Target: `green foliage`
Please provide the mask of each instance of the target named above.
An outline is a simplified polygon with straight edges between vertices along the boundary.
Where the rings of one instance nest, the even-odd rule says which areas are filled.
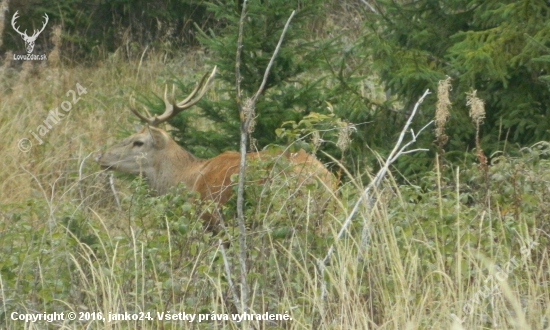
[[[321,1],[292,1],[272,0],[263,2],[252,1],[247,4],[247,17],[244,21],[243,44],[240,68],[242,77],[241,86],[245,97],[251,97],[259,87],[268,63],[275,49],[285,23],[293,10],[298,11],[288,30],[280,51],[270,72],[264,93],[256,105],[257,118],[252,136],[256,139],[259,147],[272,143],[276,140],[275,130],[286,120],[298,120],[304,115],[322,105],[322,98],[318,97],[317,84],[300,76],[314,69],[322,58],[323,51],[329,46],[308,40],[306,26],[308,22],[322,13]],[[215,129],[207,132],[200,132],[188,127],[186,123],[175,122],[178,127],[184,127],[180,140],[193,141],[218,151],[237,148],[239,127],[238,112],[235,100],[235,62],[237,45],[238,25],[241,13],[240,2],[229,1],[208,4],[209,9],[217,19],[225,23],[225,27],[218,32],[210,30],[201,32],[200,39],[213,54],[212,64],[217,65],[219,69],[218,80],[223,81],[226,88],[218,88],[218,92],[230,96],[214,102],[203,101],[201,107],[206,117],[216,123]]]
[[[518,157],[497,156],[489,168],[489,185],[485,184],[483,171],[476,166],[461,169],[459,173],[430,173],[423,178],[427,190],[411,185],[390,185],[380,192],[370,210],[361,209],[339,241],[333,239],[361,192],[351,184],[343,185],[336,200],[320,213],[315,193],[320,186],[314,181],[301,185],[296,177],[281,175],[291,165],[283,159],[253,161],[247,173],[246,208],[247,226],[247,280],[253,291],[250,305],[255,311],[275,313],[290,310],[294,322],[278,322],[276,326],[283,329],[293,328],[297,322],[330,324],[337,316],[350,323],[366,313],[376,325],[396,317],[392,307],[434,308],[449,300],[442,313],[461,310],[466,301],[473,303],[477,314],[498,315],[509,313],[506,307],[492,308],[490,301],[509,301],[502,295],[487,295],[483,286],[497,266],[504,267],[513,257],[517,265],[505,273],[506,281],[521,298],[534,306],[529,312],[537,315],[528,322],[538,325],[538,316],[546,309],[535,304],[544,294],[545,286],[534,284],[547,282],[548,216],[550,209],[546,183],[550,180],[549,143],[540,143],[523,149]],[[0,307],[0,324],[9,329],[21,324],[8,318],[12,311],[66,312],[67,308],[104,312],[173,311],[191,313],[235,313],[228,278],[218,243],[221,236],[232,243],[224,252],[234,284],[240,278],[240,265],[236,238],[238,230],[232,220],[233,199],[224,210],[227,231],[217,237],[204,229],[198,215],[210,206],[208,202],[198,203],[198,196],[182,187],[176,187],[165,196],[151,197],[143,180],[132,181],[130,193],[122,199],[123,213],[116,212],[112,218],[100,218],[101,209],[88,213],[68,202],[61,202],[51,215],[50,205],[42,199],[30,198],[18,205],[2,205],[0,209],[0,266],[3,303]],[[115,322],[116,329],[141,327],[145,329],[180,327],[181,323]],[[322,284],[317,265],[332,245],[335,253],[326,265]],[[420,322],[448,325],[449,319],[439,320],[432,313],[422,313]],[[342,308],[353,308],[363,313],[342,314]],[[194,325],[200,329],[212,328],[212,321]],[[370,233],[368,243],[362,240],[366,223]],[[322,310],[318,301],[324,288],[326,292]],[[103,327],[104,323],[98,321],[91,326]],[[301,134],[298,127],[288,133]],[[444,281],[449,285],[435,285]]]
[[[247,180],[248,184],[245,191],[247,203],[248,217],[250,223],[262,224],[261,228],[269,228],[268,232],[278,232],[274,235],[279,236],[290,228],[288,233],[305,234],[304,227],[309,220],[315,230],[322,231],[320,227],[325,210],[329,205],[328,201],[330,196],[321,182],[312,178],[305,180],[306,174],[296,170],[295,166],[287,158],[282,155],[283,152],[292,152],[292,150],[282,150],[277,146],[268,147],[265,151],[272,154],[272,157],[251,160],[247,172]]]
[[[13,324],[9,316],[14,311],[20,312],[26,308],[48,313],[67,312],[67,304],[77,306],[77,314],[84,305],[86,310],[103,312],[106,318],[109,312],[119,312],[120,303],[125,304],[124,310],[155,312],[159,310],[187,310],[194,313],[202,309],[210,311],[215,307],[208,303],[210,296],[204,289],[208,277],[218,277],[217,270],[207,267],[217,262],[209,244],[209,239],[195,215],[198,205],[188,201],[197,194],[187,192],[179,186],[169,194],[156,198],[150,197],[142,180],[135,180],[132,186],[135,194],[122,202],[128,210],[128,218],[120,217],[114,227],[108,228],[106,221],[96,222],[86,214],[68,204],[61,204],[49,223],[36,225],[36,219],[45,219],[48,214],[48,205],[42,201],[31,199],[19,208],[13,205],[2,206],[10,211],[6,215],[12,224],[9,228],[3,227],[0,236],[0,253],[9,257],[0,259],[0,278],[3,287],[2,296],[4,303],[0,308],[0,321],[2,325]],[[190,263],[194,258],[202,258],[202,264]],[[189,284],[200,277],[196,287]],[[191,297],[187,296],[194,291],[198,292]],[[177,273],[186,270],[183,275]]]
[[[437,82],[447,76],[452,78],[452,93],[453,105],[447,133],[449,139],[447,159],[460,160],[463,151],[473,147],[475,130],[469,119],[464,94],[473,89],[478,90],[478,96],[486,102],[486,118],[482,127],[482,145],[488,154],[501,149],[506,141],[523,145],[550,138],[547,121],[550,110],[547,100],[550,96],[548,77],[550,70],[548,59],[550,40],[550,12],[547,1],[538,0],[506,1],[451,1],[422,0],[401,2],[389,1],[377,1],[378,14],[369,13],[365,22],[372,32],[365,35],[364,46],[370,53],[383,82],[409,109],[426,88],[437,91]],[[430,109],[436,100],[434,96],[426,100],[424,108]],[[416,119],[424,122],[432,118],[432,111],[426,111],[423,118]],[[460,153],[453,157],[452,151]]]
[[[0,259],[3,304],[0,308],[0,323],[9,327],[15,323],[8,317],[13,312],[28,308],[48,313],[66,311],[67,306],[79,306],[78,310],[100,311],[104,314],[126,311],[132,312],[183,311],[187,313],[235,312],[230,302],[221,302],[229,287],[218,244],[220,238],[205,230],[199,217],[202,212],[211,210],[208,201],[199,202],[197,194],[176,186],[167,195],[152,197],[143,181],[139,178],[131,182],[132,194],[121,200],[125,212],[113,221],[98,220],[66,203],[59,205],[50,224],[32,225],[37,217],[47,217],[49,206],[43,201],[30,198],[24,206],[4,205],[0,211],[8,210],[0,222],[0,252],[7,257]],[[280,170],[291,165],[281,160],[278,164],[272,164],[271,172],[250,170],[250,180],[269,177],[270,185],[249,185],[247,215],[251,221],[249,230],[256,234],[250,236],[247,260],[250,266],[247,276],[264,298],[256,300],[254,309],[274,313],[283,312],[279,298],[290,292],[297,294],[303,291],[307,273],[276,273],[273,268],[287,269],[299,258],[313,273],[315,265],[313,251],[324,253],[330,241],[313,234],[322,224],[320,212],[314,211],[316,199],[306,193],[315,190],[315,184],[298,187],[295,178],[281,176]],[[233,276],[239,276],[239,262],[236,248],[230,247],[225,253]],[[226,212],[227,231],[222,232],[224,238],[235,238],[237,234],[230,213]],[[147,321],[134,323],[150,328],[157,323]],[[260,161],[251,167],[265,168],[267,161]],[[3,219],[7,219],[13,224],[6,229]],[[306,195],[299,195],[298,189],[304,190]],[[276,282],[285,283],[277,286],[269,285]],[[211,322],[205,322],[204,328],[211,326]],[[220,293],[220,299],[212,299]]]
[[[416,251],[427,264],[441,262],[441,257],[446,269],[452,271],[457,266],[455,256],[458,249],[463,249],[480,261],[487,257],[502,264],[525,245],[524,235],[529,235],[533,241],[548,245],[548,238],[539,233],[549,230],[545,218],[550,210],[550,202],[544,192],[547,186],[550,145],[545,142],[522,149],[520,157],[506,157],[502,155],[494,157],[493,164],[489,167],[488,182],[485,182],[483,170],[477,166],[462,169],[458,176],[450,171],[443,175],[444,179],[439,184],[436,173],[430,173],[423,178],[423,185],[431,188],[425,191],[415,186],[400,186],[400,200],[394,199],[387,209],[393,225],[394,223],[400,249],[406,248],[412,237],[420,238],[421,242],[414,243]],[[544,258],[540,250],[533,254],[534,259]],[[464,266],[464,272],[471,271],[478,266]]]
[[[334,32],[329,26],[324,30],[313,28],[315,21],[330,14],[333,5],[317,1],[281,1],[249,2],[243,29],[243,46],[240,68],[244,98],[251,97],[260,85],[264,72],[276,46],[284,25],[293,9],[298,11],[291,23],[268,78],[266,88],[256,105],[256,120],[252,136],[254,147],[260,149],[270,144],[298,142],[294,146],[313,151],[323,151],[354,166],[349,169],[353,172],[362,165],[375,163],[376,159],[369,148],[391,148],[394,124],[399,114],[392,109],[389,102],[381,101],[376,79],[371,77],[372,72],[368,67],[368,58],[362,48],[350,43],[349,31]],[[209,5],[209,10],[226,26],[218,31],[209,30],[201,32],[200,39],[212,54],[211,63],[219,67],[217,80],[223,82],[215,87],[219,97],[212,101],[204,100],[200,102],[201,111],[208,120],[210,128],[205,130],[205,125],[194,125],[195,114],[184,114],[173,120],[173,125],[181,129],[174,134],[194,153],[202,157],[211,157],[223,151],[238,149],[239,122],[236,100],[235,62],[239,21],[242,7],[236,2],[221,2]],[[302,126],[312,123],[307,129],[309,133],[320,130],[326,143],[310,148],[302,141],[294,141],[299,135],[289,134],[288,126],[291,121]],[[352,134],[347,152],[343,154],[336,144],[336,136],[346,129],[345,135]],[[334,116],[335,125],[315,120],[314,116]],[[286,134],[281,134],[280,128],[286,129]],[[319,157],[328,162],[320,152]]]
[[[275,130],[276,136],[286,144],[290,145],[291,150],[296,151],[303,149],[309,153],[315,154],[321,143],[325,144],[323,149],[328,150],[331,156],[336,157],[349,146],[350,140],[342,141],[345,137],[341,134],[342,130],[348,127],[348,123],[344,122],[333,113],[327,115],[315,112],[312,112],[302,118],[299,122],[293,121],[287,121],[282,124],[282,127]]]

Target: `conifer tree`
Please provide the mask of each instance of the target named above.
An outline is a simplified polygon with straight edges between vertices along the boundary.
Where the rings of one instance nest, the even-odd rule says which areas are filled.
[[[270,0],[268,1],[249,1],[247,5],[247,18],[244,22],[243,45],[241,60],[242,89],[245,95],[249,97],[258,89],[268,62],[275,48],[285,23],[292,11],[296,9],[296,14],[286,35],[280,51],[271,70],[263,96],[258,101],[256,105],[257,120],[252,135],[259,149],[276,140],[275,130],[285,121],[300,119],[310,111],[320,108],[323,101],[316,96],[315,85],[303,84],[300,76],[312,70],[320,60],[324,46],[310,40],[306,25],[319,17],[322,8],[320,0],[301,1],[297,0]],[[208,4],[210,10],[224,27],[216,31],[200,31],[201,35],[200,39],[211,54],[210,64],[219,66],[217,78],[227,90],[216,90],[220,95],[225,93],[228,97],[213,101],[203,100],[200,105],[205,116],[216,124],[209,132],[196,130],[190,125],[191,118],[183,118],[181,124],[174,120],[175,126],[183,127],[180,138],[192,145],[206,147],[195,147],[195,153],[204,156],[210,156],[228,149],[236,150],[238,141],[238,112],[235,100],[235,60],[238,31],[238,24],[241,13],[240,1],[222,1]]]
[[[485,100],[487,113],[482,130],[482,143],[489,153],[501,148],[504,140],[524,146],[542,140],[550,139],[549,119],[550,112],[550,2],[543,0],[454,0],[450,1],[424,0],[407,1],[379,0],[376,4],[376,12],[369,13],[365,21],[371,32],[365,35],[364,46],[372,56],[376,68],[389,91],[406,104],[414,103],[427,87],[435,92],[438,81],[448,76],[452,79],[452,106],[448,132],[451,151],[464,151],[469,147],[473,147],[475,129],[467,119],[466,93],[477,89],[478,98]],[[426,120],[433,116],[430,110],[426,115]],[[432,94],[431,101],[435,103],[436,99]]]

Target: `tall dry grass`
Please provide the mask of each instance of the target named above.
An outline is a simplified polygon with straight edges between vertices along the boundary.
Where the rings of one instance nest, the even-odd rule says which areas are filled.
[[[182,58],[176,63],[163,64],[159,56],[153,56],[142,62],[128,62],[114,54],[110,58],[93,67],[63,65],[57,60],[38,62],[26,61],[20,64],[7,57],[1,67],[3,78],[0,88],[0,95],[2,112],[0,116],[0,133],[2,137],[2,163],[0,199],[3,203],[17,202],[41,193],[39,187],[39,182],[49,197],[54,190],[53,199],[60,201],[64,198],[71,198],[71,177],[77,173],[85,157],[116,140],[121,130],[130,127],[134,120],[127,106],[130,96],[139,93],[148,94],[155,92],[160,95],[163,88],[163,78],[168,79],[173,74],[184,79],[194,80],[197,60],[188,55],[190,65]],[[48,120],[49,112],[57,108],[64,117],[55,124]],[[23,152],[17,147],[20,139],[28,139],[32,144],[27,152]],[[68,112],[62,111],[61,106],[64,101],[74,103],[72,91],[76,93],[77,101]],[[88,176],[99,169],[92,166],[92,159],[87,159],[84,165]],[[46,126],[46,120],[52,128],[43,136],[39,135],[40,125]],[[78,95],[77,83],[87,90],[86,94]],[[33,133],[39,137],[43,144],[34,137]],[[51,53],[56,54],[59,50],[55,49]],[[28,147],[29,143],[24,142],[24,147]],[[63,192],[69,193],[63,197]]]

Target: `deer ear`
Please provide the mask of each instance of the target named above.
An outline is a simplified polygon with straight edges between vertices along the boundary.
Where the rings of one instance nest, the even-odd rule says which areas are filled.
[[[159,149],[163,149],[166,145],[170,139],[168,135],[163,131],[158,129],[150,129],[149,131],[153,140],[153,144],[155,148]]]
[[[141,130],[143,126],[142,126],[138,124],[134,124],[134,128],[136,131],[136,133],[140,131],[141,131]]]

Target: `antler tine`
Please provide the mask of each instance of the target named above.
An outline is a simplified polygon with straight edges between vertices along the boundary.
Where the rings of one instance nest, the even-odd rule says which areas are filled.
[[[22,35],[26,33],[26,29],[24,33],[23,33],[19,31],[19,26],[16,27],[16,21],[19,17],[18,15],[18,11],[16,11],[12,18],[12,26],[16,32]]]
[[[212,82],[216,72],[217,68],[216,65],[206,81],[207,74],[205,74],[195,88],[186,99],[176,104],[174,100],[174,85],[172,89],[172,101],[168,100],[167,91],[167,86],[165,86],[164,98],[165,108],[165,112],[159,116],[155,115],[152,117],[146,117],[139,113],[135,108],[135,100],[131,97],[130,104],[130,110],[145,123],[151,126],[155,127],[164,122],[170,119],[182,111],[196,104],[202,97]],[[199,95],[195,97],[198,91]],[[194,96],[195,98],[191,100]]]
[[[181,101],[176,104],[176,107],[185,109],[197,103],[202,97],[209,87],[215,75],[217,69],[216,65],[205,84],[205,81],[208,74],[205,74],[195,88],[188,97]],[[195,95],[200,88],[201,90],[200,94],[191,102],[190,101]]]
[[[40,31],[36,30],[34,30],[34,32],[33,37],[39,35],[45,28],[49,20],[49,18],[47,14],[45,13],[43,18],[45,18],[45,23],[44,21],[43,26],[41,30]]]
[[[177,114],[177,111],[175,114],[174,111],[173,101],[168,100],[167,91],[167,85],[165,85],[164,98],[165,107],[165,111],[162,115],[158,116],[154,116],[158,121],[157,125],[168,120]],[[175,88],[173,85],[172,88],[172,100],[174,97]]]
[[[189,96],[182,101],[178,103],[175,102],[174,97],[174,85],[172,92],[172,101],[169,101],[167,95],[167,89],[165,88],[164,100],[165,106],[165,112],[161,115],[154,118],[158,121],[157,125],[168,120],[182,111],[189,108],[198,102],[204,95],[206,91],[212,82],[216,72],[218,66],[215,66],[212,72],[208,78],[208,80],[206,80],[208,73],[203,76],[200,81],[195,88],[189,95]],[[194,96],[199,92],[198,96]],[[191,101],[190,101],[193,97],[196,97]]]
[[[157,118],[156,116],[152,118],[148,118],[139,113],[135,108],[135,100],[132,96],[132,98],[130,98],[130,108],[131,112],[135,114],[140,120],[147,124],[152,126],[156,126],[155,123],[155,122]]]
[[[172,103],[169,99],[168,101],[167,92],[167,83],[165,86],[164,96],[165,110],[164,114],[168,113],[173,111]],[[172,84],[172,100],[174,97],[175,88]]]

